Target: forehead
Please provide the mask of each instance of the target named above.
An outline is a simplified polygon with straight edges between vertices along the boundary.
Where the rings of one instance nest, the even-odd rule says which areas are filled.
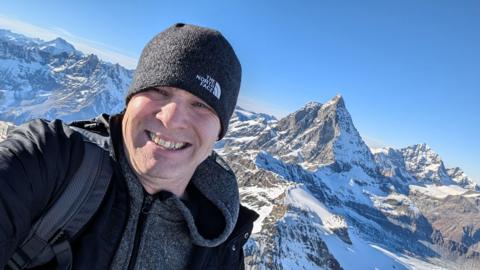
[[[173,94],[176,94],[181,95],[186,97],[201,99],[196,96],[192,94],[188,91],[184,89],[175,87],[167,86],[157,86],[151,88],[159,90],[164,90],[169,92]]]
[[[218,117],[217,113],[206,101],[184,89],[176,87],[168,86],[157,86],[146,89],[145,91],[152,90],[162,90],[166,92],[170,97],[179,98],[184,100],[187,102],[199,102],[206,106],[216,117]]]

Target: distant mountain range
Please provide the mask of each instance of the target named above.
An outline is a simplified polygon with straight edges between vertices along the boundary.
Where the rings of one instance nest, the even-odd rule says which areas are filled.
[[[280,120],[266,114],[256,113],[237,107],[231,120],[230,129],[225,138],[216,144],[216,151],[228,160],[237,176],[243,203],[259,212],[261,216],[255,225],[253,234],[245,249],[246,269],[480,269],[480,188],[459,168],[446,168],[440,156],[426,144],[419,144],[400,149],[387,148],[369,149],[354,125],[343,99],[340,95],[323,104],[312,102]],[[0,118],[17,124],[35,117],[73,119],[90,118],[102,112],[114,112],[123,109],[124,95],[132,76],[132,71],[101,61],[94,55],[86,56],[61,39],[45,42],[0,30]],[[12,127],[0,124],[0,134]]]
[[[0,120],[10,121],[18,124],[33,118],[60,118],[66,121],[91,118],[103,112],[118,112],[123,109],[125,101],[124,97],[134,72],[117,64],[113,64],[102,61],[94,54],[85,55],[63,39],[59,38],[46,42],[38,39],[34,39],[0,29]]]

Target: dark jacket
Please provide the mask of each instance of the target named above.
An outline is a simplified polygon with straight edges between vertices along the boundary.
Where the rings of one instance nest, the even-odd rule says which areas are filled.
[[[13,131],[5,142],[0,143],[0,269],[4,266],[18,245],[25,239],[32,225],[55,200],[65,187],[67,182],[78,168],[83,157],[83,137],[78,133],[58,120],[50,122],[39,120],[34,120]],[[114,172],[106,195],[99,209],[92,219],[76,238],[71,240],[73,252],[73,269],[109,269],[126,224],[129,208],[129,200],[127,188],[118,163],[117,146],[122,143],[121,132],[121,118],[104,115],[93,121],[76,122],[72,124],[111,138],[111,143],[105,147],[110,151]],[[225,242],[216,247],[210,248],[195,246],[189,264],[189,269],[243,269],[243,246],[250,235],[254,220],[259,216],[255,212],[240,205],[239,218],[232,233]],[[215,222],[215,216],[197,220],[199,226],[208,230],[210,222]],[[201,216],[210,215],[207,209]],[[201,201],[199,209],[204,205]],[[52,265],[46,267],[51,269]]]

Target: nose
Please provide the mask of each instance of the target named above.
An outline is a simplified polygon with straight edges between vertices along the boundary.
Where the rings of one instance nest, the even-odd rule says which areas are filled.
[[[160,120],[166,128],[171,129],[181,129],[186,127],[187,123],[187,114],[185,110],[181,105],[176,102],[168,102],[170,103],[163,105],[156,115],[156,118]]]

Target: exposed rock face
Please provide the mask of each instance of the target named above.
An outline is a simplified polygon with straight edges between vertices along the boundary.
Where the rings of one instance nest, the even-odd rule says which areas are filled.
[[[331,230],[338,236],[341,240],[350,245],[352,244],[352,242],[349,236],[348,230],[348,226],[345,219],[341,216],[337,215],[333,215],[325,219],[325,226]]]
[[[464,196],[457,196],[449,195],[444,198],[434,198],[420,194],[412,194],[411,198],[420,210],[426,217],[434,230],[432,237],[432,242],[449,251],[447,252],[457,256],[475,257],[479,258],[480,252],[479,246],[480,242],[480,216],[479,214],[480,196],[473,192]]]
[[[453,184],[450,178],[447,173],[443,162],[437,153],[436,153],[429,147],[425,144],[420,144],[404,148],[400,150],[403,155],[405,162],[405,167],[408,172],[416,179],[423,181],[436,182],[442,184]]]

